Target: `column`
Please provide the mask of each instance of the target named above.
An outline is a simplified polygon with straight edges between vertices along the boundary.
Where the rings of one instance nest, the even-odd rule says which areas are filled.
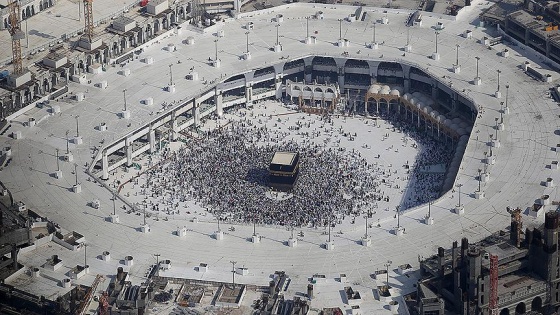
[[[149,148],[149,153],[151,154],[155,152],[155,130],[151,129],[153,128],[151,126],[148,134]]]
[[[194,126],[197,127],[200,125],[200,112],[199,105],[195,100],[194,105],[192,110],[193,110],[192,114],[194,119]]]
[[[275,82],[276,98],[278,100],[280,100],[282,97],[282,81],[283,75],[281,72],[280,74],[276,74]]]
[[[253,95],[252,94],[252,87],[249,83],[248,85],[246,85],[245,89],[246,103],[247,105],[252,104]]]
[[[223,115],[223,97],[221,93],[221,90],[218,90],[218,88],[216,88],[215,91],[214,101],[216,106],[216,114],[219,118],[220,117]]]
[[[171,141],[176,141],[178,138],[178,132],[176,116],[176,112],[174,111],[172,111],[171,116]]]
[[[129,139],[131,138],[126,138],[125,140],[126,158],[126,166],[128,167],[132,166],[132,149],[133,151],[132,144],[133,141]]]
[[[344,68],[342,67],[340,67],[338,73],[338,82],[340,89],[344,89],[345,88],[344,72]]]
[[[103,151],[102,156],[102,174],[101,179],[103,180],[107,180],[108,178],[108,160],[107,151]]]

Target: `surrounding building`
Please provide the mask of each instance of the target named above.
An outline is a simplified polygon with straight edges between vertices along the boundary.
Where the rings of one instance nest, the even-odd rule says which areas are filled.
[[[550,211],[546,214],[544,226],[522,229],[521,209],[507,209],[511,216],[511,225],[509,230],[501,230],[477,243],[470,244],[467,238],[463,238],[460,245],[455,241],[451,249],[438,248],[438,254],[421,262],[422,280],[418,282],[416,297],[418,314],[425,315],[444,314],[448,310],[460,315],[475,314],[491,314],[494,309],[499,315],[522,314],[531,311],[547,314],[553,313],[560,305],[560,272],[558,248],[558,238],[560,215],[557,211]]]

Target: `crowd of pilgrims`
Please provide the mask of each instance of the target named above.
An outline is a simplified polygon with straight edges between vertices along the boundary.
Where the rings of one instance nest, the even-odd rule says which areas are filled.
[[[307,116],[288,127],[280,127],[280,119],[267,116],[258,117],[252,113],[243,115],[242,120],[229,123],[225,126],[202,132],[203,138],[196,141],[190,140],[177,151],[165,150],[163,158],[167,161],[162,167],[152,168],[146,172],[147,180],[142,190],[143,194],[163,197],[170,205],[161,210],[160,205],[152,204],[153,210],[179,214],[178,203],[193,200],[222,221],[295,226],[324,226],[329,223],[334,224],[347,217],[360,216],[367,212],[374,213],[383,207],[382,203],[389,201],[388,190],[397,189],[405,193],[399,209],[403,210],[423,203],[438,196],[444,174],[424,172],[426,166],[437,164],[445,164],[450,161],[452,152],[441,144],[392,117],[385,117],[393,123],[393,129],[402,131],[404,144],[407,145],[407,137],[415,139],[414,145],[421,146],[418,158],[411,157],[413,164],[381,166],[377,163],[368,163],[360,151],[340,146],[340,137],[352,137],[357,136],[336,128],[330,117]],[[300,172],[295,186],[289,194],[273,192],[268,186],[268,168],[274,154],[279,151],[296,152],[300,153]],[[409,179],[409,187],[401,187],[398,181]],[[262,122],[270,119],[279,120],[272,126]],[[311,130],[313,124],[320,125]]]

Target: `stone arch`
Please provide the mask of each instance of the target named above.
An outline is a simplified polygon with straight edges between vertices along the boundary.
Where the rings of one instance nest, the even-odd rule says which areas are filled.
[[[404,73],[401,64],[396,62],[380,62],[377,68],[377,76],[385,76],[387,72],[397,73],[398,72]]]
[[[42,87],[45,94],[49,92],[50,88],[49,87],[49,82],[47,78],[45,78],[43,79],[43,83]]]
[[[53,87],[57,85],[58,81],[57,75],[56,73],[52,73],[51,78],[51,87]]]
[[[329,88],[326,89],[326,93],[334,93],[334,90],[333,89],[329,87]]]
[[[509,315],[510,313],[509,314],[509,309],[507,308],[505,308],[501,310],[499,314],[502,315]]]
[[[531,303],[531,310],[534,311],[540,311],[542,307],[542,298],[539,296],[538,296],[534,298]]]
[[[26,103],[30,102],[32,98],[32,94],[29,88],[27,88],[26,90],[25,88],[24,97],[24,102]]]
[[[294,90],[301,91],[301,88],[299,86],[295,85],[294,86],[293,90],[294,88]]]
[[[317,56],[313,58],[312,63],[313,66],[319,65],[330,66],[336,67],[336,62],[334,58],[330,57]]]
[[[314,90],[314,92],[323,93],[323,91],[321,87],[316,87]]]
[[[310,87],[308,86],[304,86],[303,91],[306,92],[311,92],[312,91]]]
[[[32,15],[31,10],[31,6],[29,6],[25,9],[26,13],[26,16],[29,17]]]
[[[520,302],[516,307],[515,310],[515,314],[518,315],[525,314],[526,310],[526,306],[524,302]]]
[[[305,66],[305,63],[303,59],[298,59],[296,60],[292,60],[285,63],[283,67],[283,71],[285,71],[289,69],[303,67]]]
[[[42,2],[39,2],[39,11],[42,11],[43,10],[43,6]]]
[[[158,32],[160,29],[160,21],[157,19],[155,19],[154,22],[154,28],[153,30],[154,34]]]
[[[153,35],[152,26],[151,24],[147,24],[146,29],[146,37],[148,38],[152,36]]]
[[[269,67],[261,68],[255,70],[253,77],[257,77],[272,73],[274,73],[275,72],[274,67],[270,66]]]
[[[181,19],[185,19],[185,11],[183,7],[181,6],[179,9],[179,16]]]
[[[361,68],[368,69],[369,67],[369,65],[367,61],[355,59],[347,59],[344,65],[346,67]]]
[[[170,20],[172,25],[173,24],[177,22],[177,19],[175,11],[172,11],[170,15]]]

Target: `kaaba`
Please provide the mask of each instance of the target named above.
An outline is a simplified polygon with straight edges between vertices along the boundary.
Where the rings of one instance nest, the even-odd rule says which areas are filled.
[[[275,152],[275,153],[269,166],[269,186],[277,190],[284,191],[288,191],[292,190],[296,183],[299,172],[299,153],[289,152]]]

